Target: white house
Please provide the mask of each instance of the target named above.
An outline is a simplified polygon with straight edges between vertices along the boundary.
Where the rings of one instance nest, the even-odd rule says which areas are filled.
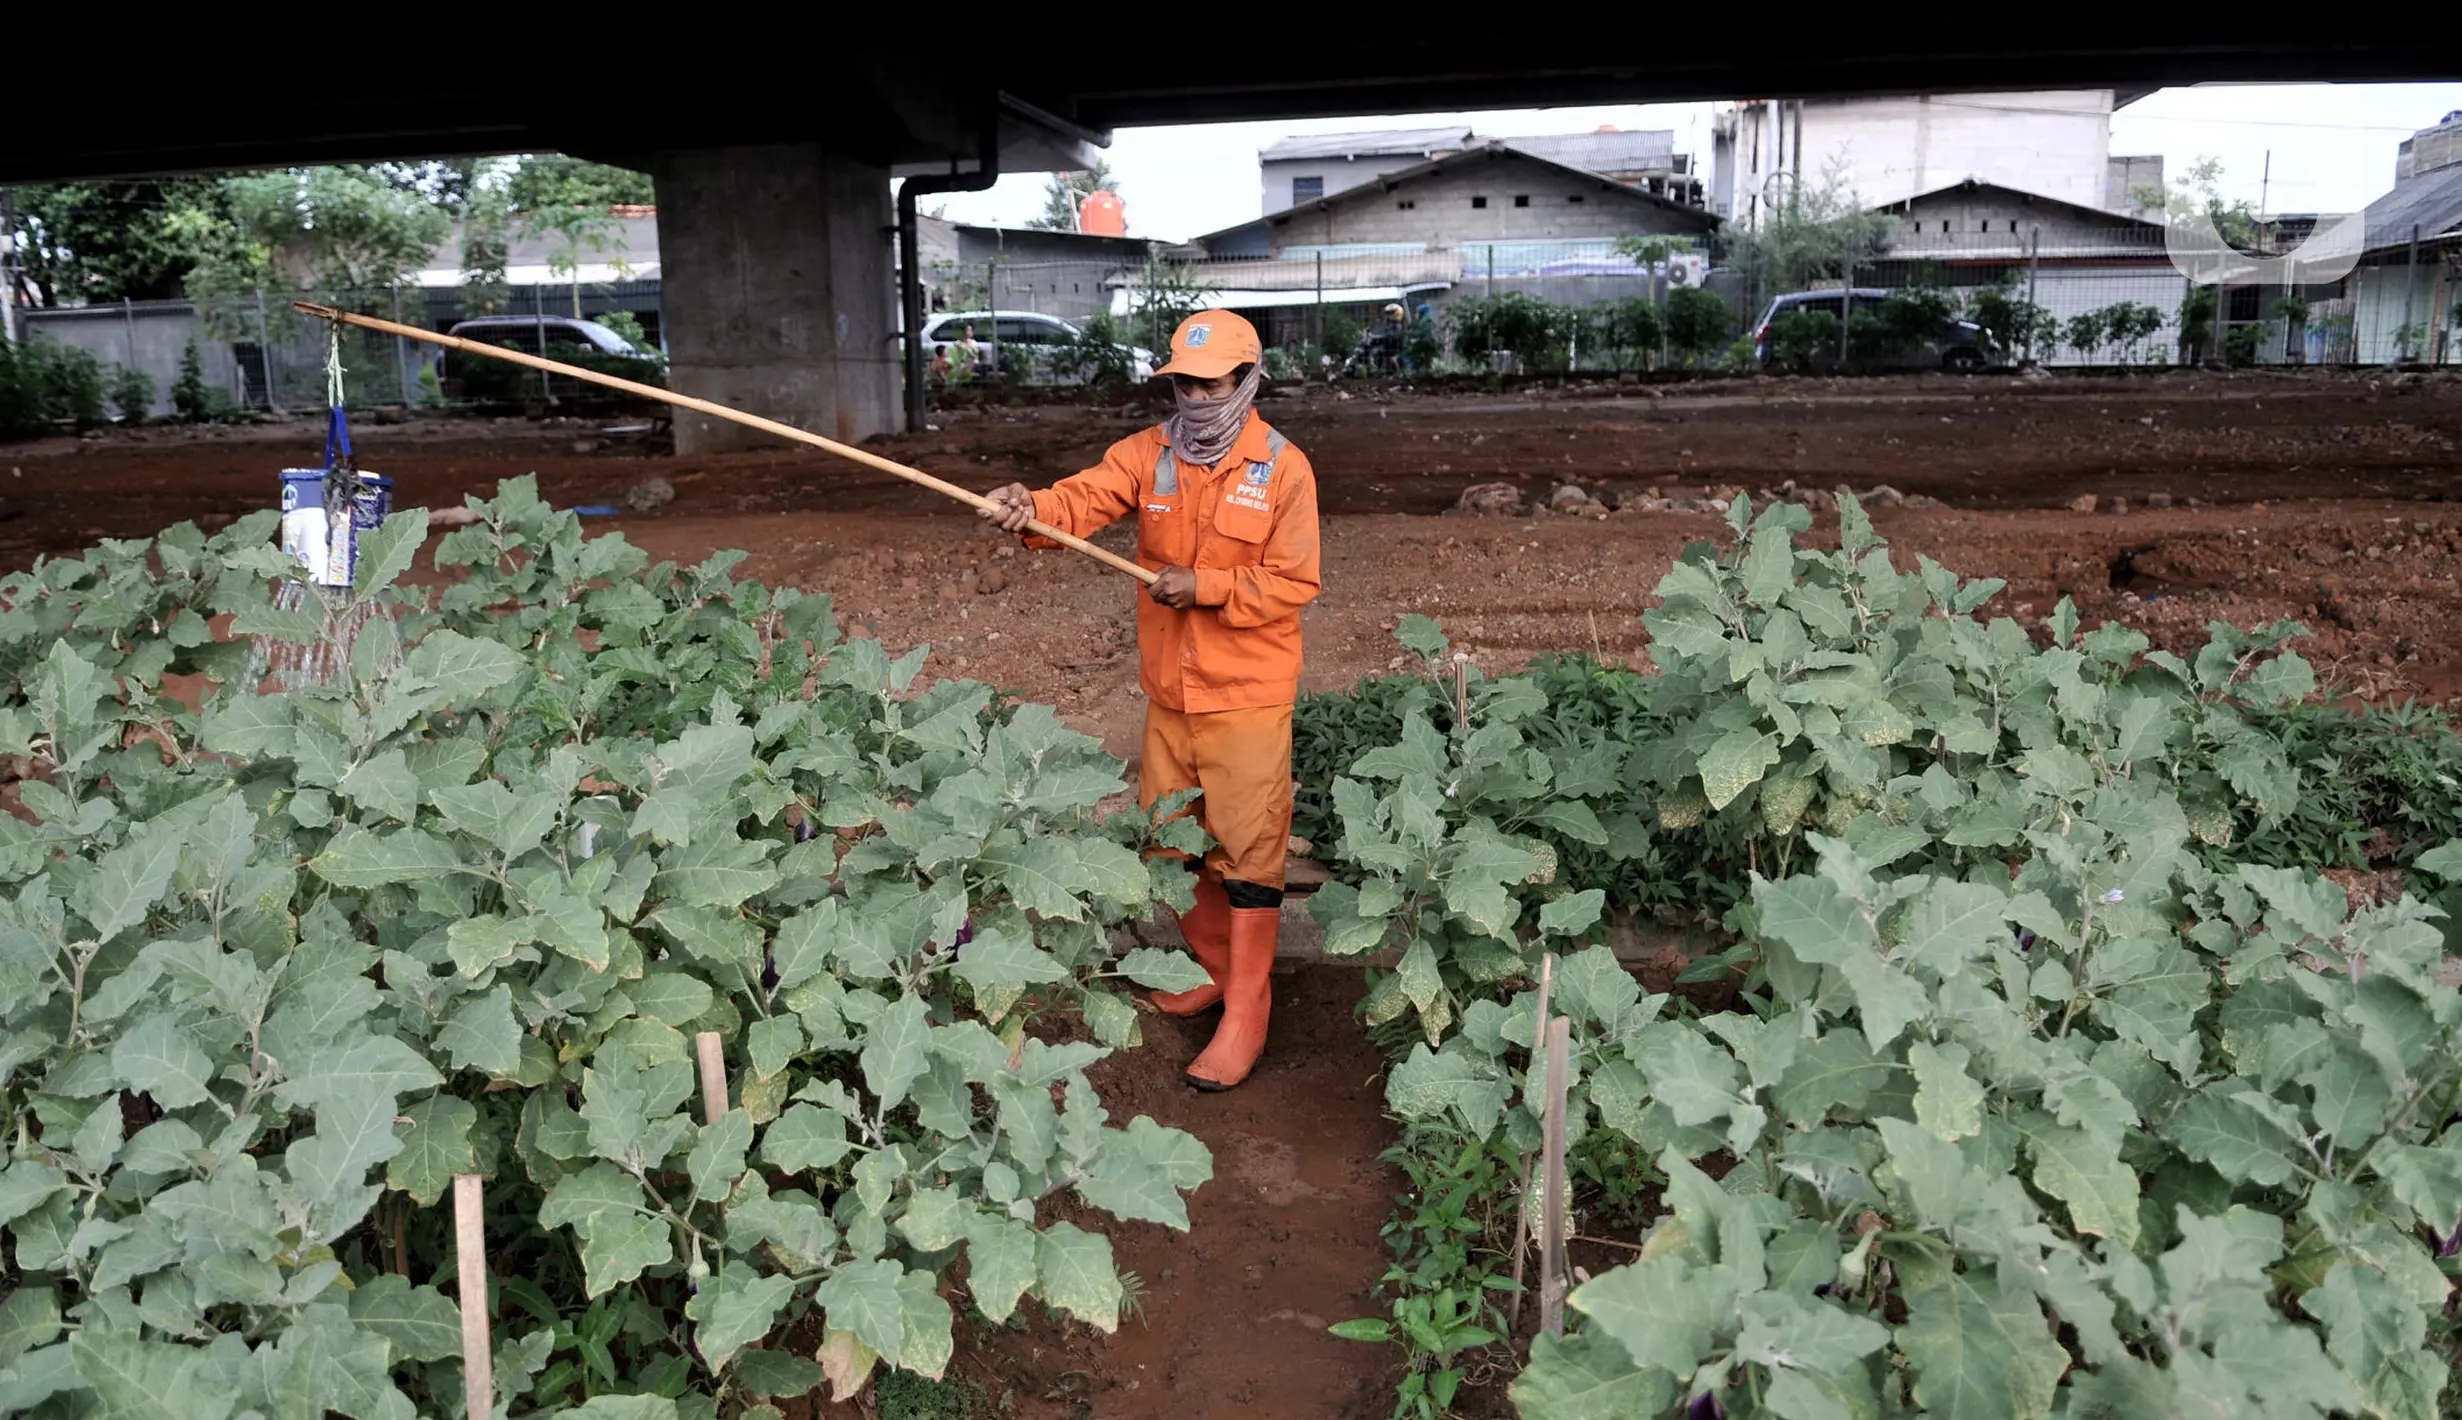
[[[2140,95],[2101,90],[1741,101],[1714,117],[1711,210],[1739,226],[1754,228],[1793,183],[1812,188],[1835,172],[1849,192],[1869,206],[1888,206],[1969,178],[2089,208],[2126,212],[2132,188],[2162,185],[2160,159],[2111,156],[2111,114]]]

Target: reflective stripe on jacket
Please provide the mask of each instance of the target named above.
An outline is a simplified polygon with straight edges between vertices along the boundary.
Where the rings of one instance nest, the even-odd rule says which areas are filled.
[[[1293,703],[1303,660],[1299,611],[1320,592],[1317,498],[1312,468],[1304,454],[1252,412],[1228,454],[1216,466],[1200,467],[1177,460],[1159,424],[1112,445],[1101,464],[1033,494],[1038,519],[1082,538],[1134,512],[1138,520],[1137,562],[1150,569],[1185,565],[1196,574],[1196,606],[1186,611],[1167,608],[1138,590],[1139,684],[1153,703],[1174,710],[1201,712]]]

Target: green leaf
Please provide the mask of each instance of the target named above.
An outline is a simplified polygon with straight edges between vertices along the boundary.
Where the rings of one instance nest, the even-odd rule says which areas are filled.
[[[993,1323],[1006,1323],[1024,1292],[1036,1283],[1039,1265],[1038,1234],[1017,1220],[979,1211],[967,1223],[969,1283],[976,1305]]]
[[[1909,1061],[1918,1085],[1914,1104],[1918,1123],[1942,1139],[1952,1141],[1982,1132],[1984,1088],[1966,1072],[1970,1054],[1963,1045],[1951,1044],[1937,1047],[1919,1040],[1909,1046]]]
[[[1085,867],[1074,839],[1053,835],[1032,837],[1013,849],[987,850],[978,861],[986,869],[995,873],[998,881],[1023,908],[1038,915],[1070,921],[1084,920],[1086,908],[1079,895],[1097,889],[1100,881]]]
[[[854,1148],[845,1133],[846,1120],[836,1112],[799,1102],[791,1105],[763,1132],[761,1145],[763,1162],[792,1174],[832,1168]]]
[[[1914,1370],[1913,1398],[1928,1414],[1948,1420],[2017,1420],[2049,1414],[2059,1378],[2067,1367],[2067,1357],[2033,1297],[1980,1285],[1976,1273],[1947,1272],[1931,1286],[1908,1289],[1909,1322],[1897,1329],[1898,1343]]]
[[[707,982],[681,971],[653,970],[627,988],[637,1015],[679,1028],[694,1020],[710,1009],[715,994]]]
[[[58,1295],[51,1287],[28,1282],[14,1290],[0,1306],[0,1367],[12,1366],[26,1353],[49,1344],[61,1334],[62,1324]]]
[[[128,841],[100,856],[91,872],[70,895],[70,906],[92,926],[96,941],[106,941],[139,922],[168,889],[183,846],[183,831],[170,823],[158,821],[139,828]]]
[[[1608,1271],[1577,1287],[1567,1300],[1601,1332],[1621,1346],[1639,1365],[1657,1368],[1675,1376],[1689,1376],[1711,1347],[1715,1323],[1733,1303],[1736,1282],[1722,1270],[1698,1271],[1681,1255],[1669,1251]]]
[[[1190,1133],[1160,1126],[1146,1116],[1133,1118],[1125,1130],[1106,1132],[1100,1151],[1086,1170],[1076,1190],[1084,1200],[1125,1220],[1157,1222],[1186,1232],[1189,1225],[1181,1190],[1195,1188],[1213,1178],[1213,1164],[1209,1152]]]
[[[1451,1110],[1477,1136],[1484,1137],[1494,1132],[1510,1094],[1510,1084],[1496,1073],[1478,1068],[1458,1050],[1438,1054],[1420,1043],[1388,1072],[1387,1104],[1396,1113],[1408,1119],[1427,1119]]]
[[[2191,1096],[2175,1114],[2163,1134],[2191,1158],[2209,1163],[2230,1180],[2270,1187],[2287,1181],[2294,1170],[2289,1136],[2265,1112],[2236,1096],[2208,1090]]]
[[[389,586],[412,565],[428,534],[429,510],[421,506],[391,513],[376,527],[358,535],[358,560],[353,573],[354,591],[363,598]]]
[[[414,1286],[398,1274],[385,1273],[359,1285],[350,1295],[349,1304],[352,1322],[390,1342],[395,1359],[414,1362],[443,1360],[460,1354],[460,1316],[458,1306],[432,1286]]]
[[[740,1107],[730,1109],[717,1120],[702,1127],[688,1155],[686,1168],[697,1200],[708,1202],[725,1198],[743,1172],[751,1144],[753,1127],[749,1113]]]
[[[647,1268],[668,1262],[672,1256],[672,1227],[663,1217],[647,1212],[639,1185],[615,1165],[602,1160],[556,1183],[541,1207],[539,1222],[546,1227],[571,1226],[580,1238],[587,1296],[594,1298],[635,1279]]]
[[[1729,731],[1700,756],[1698,772],[1711,809],[1722,810],[1780,760],[1780,742],[1776,734],[1747,727]]]
[[[928,1009],[922,997],[910,992],[899,997],[875,1018],[859,1058],[866,1085],[879,1100],[881,1109],[893,1109],[906,1098],[911,1087],[927,1068]],[[894,1355],[890,1350],[881,1352],[886,1357]]]
[[[903,1350],[903,1314],[898,1285],[904,1269],[894,1261],[878,1259],[839,1265],[816,1289],[813,1301],[823,1309],[828,1328],[850,1332],[883,1359],[899,1365]]]
[[[1532,1339],[1529,1363],[1511,1385],[1510,1396],[1522,1420],[1620,1420],[1665,1414],[1676,1398],[1675,1379],[1663,1370],[1638,1368],[1616,1343],[1602,1334],[1585,1331],[1562,1337],[1540,1334]]]
[[[402,1145],[387,1167],[388,1185],[407,1193],[423,1207],[434,1207],[457,1174],[479,1172],[472,1134],[477,1122],[477,1110],[470,1102],[440,1093],[409,1106],[395,1132]]]
[[[1408,649],[1425,659],[1433,660],[1442,656],[1448,645],[1447,637],[1437,622],[1423,615],[1413,613],[1403,617],[1394,631],[1395,639]]]
[[[473,1069],[492,1076],[509,1076],[518,1071],[522,1033],[514,1017],[510,988],[500,983],[484,994],[464,1002],[436,1033],[435,1046],[459,1069]]]
[[[710,1370],[719,1372],[746,1345],[767,1335],[781,1310],[796,1288],[793,1278],[783,1275],[763,1275],[746,1263],[731,1261],[704,1280],[685,1306],[686,1314],[696,1322],[694,1341]]]
[[[1043,1300],[1108,1335],[1118,1327],[1124,1294],[1114,1262],[1110,1239],[1061,1221],[1044,1228],[1037,1240],[1037,1268],[1041,1281],[1038,1291]]]
[[[210,1370],[205,1350],[142,1340],[135,1331],[90,1326],[81,1328],[68,1342],[78,1376],[92,1389],[97,1409],[89,1413],[116,1420],[161,1420],[165,1397],[177,1397],[180,1405],[179,1420],[218,1420],[232,1413],[237,1401],[230,1385]]]
[[[1137,948],[1124,955],[1117,966],[1120,973],[1138,985],[1157,992],[1176,993],[1194,990],[1211,982],[1211,974],[1186,952],[1154,948]]]
[[[341,778],[338,788],[343,797],[397,821],[408,823],[416,816],[421,789],[419,779],[409,766],[406,754],[401,749],[385,751],[354,767]]]
[[[1029,934],[986,924],[959,950],[953,973],[973,987],[979,996],[1005,988],[1014,988],[1065,980],[1068,974],[1055,957],[1035,946]]]
[[[114,1072],[130,1088],[150,1097],[165,1110],[185,1109],[209,1099],[208,1085],[214,1074],[211,1060],[197,1043],[193,1033],[167,1013],[146,1017],[114,1043],[111,1056]]]
[[[461,857],[445,841],[416,828],[404,828],[381,836],[354,825],[344,828],[327,847],[307,864],[313,872],[338,888],[361,889],[451,875],[462,868]]]
[[[1578,936],[1590,930],[1599,921],[1605,898],[1604,889],[1590,888],[1546,903],[1539,913],[1539,927],[1542,934],[1548,936]]]
[[[819,1387],[824,1379],[824,1372],[818,1364],[801,1356],[775,1349],[754,1349],[741,1352],[734,1362],[737,1383],[748,1395],[781,1399],[799,1398]]]
[[[2134,1248],[2140,1232],[2139,1182],[2136,1170],[2121,1160],[2113,1147],[2080,1129],[2064,1128],[2047,1115],[2030,1111],[2018,1116],[2016,1124],[2034,1166],[2033,1179],[2038,1189],[2068,1205],[2072,1226],[2080,1233],[2109,1238],[2122,1247]]]

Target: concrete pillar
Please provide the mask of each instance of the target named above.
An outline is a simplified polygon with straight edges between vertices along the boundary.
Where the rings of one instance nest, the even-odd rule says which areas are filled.
[[[895,328],[889,175],[886,168],[830,154],[817,144],[669,151],[655,160],[664,327],[673,388],[851,443],[895,427],[899,390]],[[777,443],[754,431],[679,409],[674,416],[677,453],[694,454]]]

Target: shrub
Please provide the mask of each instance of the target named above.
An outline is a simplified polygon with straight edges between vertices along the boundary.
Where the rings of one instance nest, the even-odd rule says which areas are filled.
[[[45,333],[35,331],[19,342],[0,341],[0,434],[20,436],[42,433],[64,422],[85,429],[106,422],[106,384],[99,360],[89,351],[62,343]]]
[[[1629,297],[1592,308],[1592,327],[1598,344],[1608,350],[1614,368],[1621,371],[1655,364],[1666,330],[1658,305],[1646,297]]]
[[[228,398],[207,385],[203,376],[201,354],[196,340],[192,335],[184,347],[171,393],[175,415],[184,422],[197,423],[218,417]]]
[[[1819,363],[1833,362],[1838,355],[1840,334],[1838,316],[1828,311],[1797,307],[1782,312],[1771,324],[1766,340],[1766,363],[1775,368],[1800,371]]]
[[[126,424],[142,424],[150,414],[156,395],[155,382],[149,373],[133,366],[115,365],[108,382],[107,396],[111,406]]]
[[[1696,286],[1682,286],[1668,292],[1664,317],[1666,339],[1671,350],[1689,366],[1700,367],[1710,354],[1728,339],[1735,323],[1727,302],[1712,292]]]

